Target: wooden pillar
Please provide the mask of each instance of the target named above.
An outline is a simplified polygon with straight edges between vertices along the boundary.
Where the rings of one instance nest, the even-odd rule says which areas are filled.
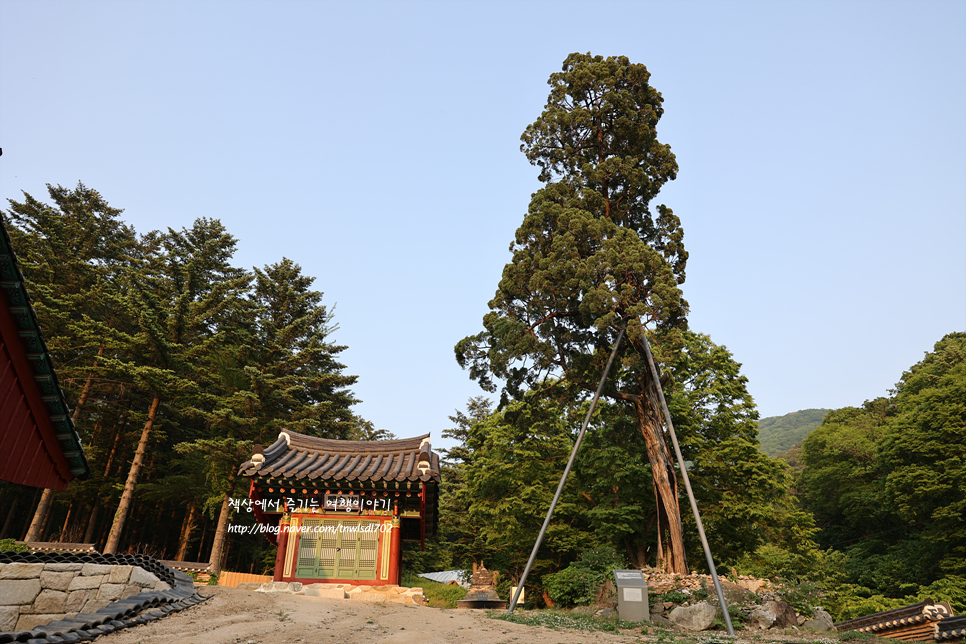
[[[288,545],[288,536],[289,516],[286,512],[281,518],[279,522],[279,532],[277,537],[278,545],[273,581],[283,581],[283,576],[285,561],[286,550]]]
[[[427,483],[421,481],[420,500],[420,535],[421,551],[425,551],[426,521],[427,517],[426,512]]]
[[[390,557],[388,581],[393,584],[398,585],[401,583],[401,536],[400,519],[398,513],[398,506],[394,510],[394,515],[391,522],[392,526],[389,537],[390,539]]]

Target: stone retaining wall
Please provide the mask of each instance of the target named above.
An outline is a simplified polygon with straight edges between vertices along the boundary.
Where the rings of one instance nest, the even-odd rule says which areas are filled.
[[[52,621],[73,617],[80,613],[93,613],[115,601],[127,598],[147,590],[167,591],[172,587],[153,573],[133,565],[111,565],[88,563],[47,562],[43,563],[0,563],[0,631],[24,631]]]

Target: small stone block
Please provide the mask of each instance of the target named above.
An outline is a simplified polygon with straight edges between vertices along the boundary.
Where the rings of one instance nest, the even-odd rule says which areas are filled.
[[[125,599],[141,592],[142,588],[137,585],[129,584],[125,586],[123,591],[121,595],[121,599]]]
[[[135,566],[132,569],[128,583],[132,584],[136,584],[143,587],[153,588],[160,581],[158,577],[142,568]]]
[[[108,582],[114,584],[127,584],[134,566],[128,565],[123,565],[119,566],[113,566],[109,574]]]
[[[111,601],[116,601],[122,598],[122,595],[126,585],[122,583],[105,583],[100,586],[97,596],[97,599],[105,599]]]
[[[97,576],[76,576],[71,582],[68,587],[69,591],[88,589],[97,589],[104,581],[107,575],[99,575]]]
[[[65,612],[65,605],[68,595],[66,592],[46,589],[37,596],[29,610],[21,610],[22,613],[30,612],[36,614],[56,614]]]
[[[7,632],[15,630],[17,622],[19,618],[20,611],[18,606],[0,606],[0,632]]]
[[[45,571],[62,572],[80,572],[84,564],[78,563],[47,563],[43,565]]]
[[[88,563],[83,565],[81,571],[81,576],[94,576],[107,575],[111,572],[112,566],[109,565],[95,564]]]
[[[34,579],[39,577],[44,568],[44,564],[18,563],[10,563],[3,566],[2,570],[0,570],[0,579]]]
[[[310,589],[306,590],[306,596],[311,596],[328,599],[347,599],[347,594],[343,589],[331,588],[329,589]]]
[[[355,600],[369,602],[384,602],[389,600],[389,595],[385,593],[369,592],[363,592],[353,595],[351,598]]]
[[[34,600],[41,592],[41,583],[39,579],[10,579],[8,580],[0,580],[0,606],[10,606],[32,604]]]
[[[65,611],[69,613],[72,612],[80,612],[86,602],[91,591],[89,590],[77,590],[69,593],[65,606]]]
[[[70,583],[75,576],[73,572],[59,572],[44,570],[39,577],[43,588],[48,589],[64,591],[68,589]]]

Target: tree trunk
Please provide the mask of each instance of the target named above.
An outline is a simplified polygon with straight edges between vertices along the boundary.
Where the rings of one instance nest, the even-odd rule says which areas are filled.
[[[235,474],[233,473],[229,480],[229,486],[224,496],[223,502],[213,543],[209,561],[212,574],[219,574],[221,566],[221,558],[225,542],[230,515],[230,500],[233,492],[235,481]]]
[[[677,495],[677,485],[669,450],[652,402],[642,395],[634,397],[634,405],[638,423],[644,437],[657,496],[658,514],[658,529],[659,535],[666,530],[669,534],[667,543],[662,543],[659,536],[658,545],[659,549],[658,556],[664,555],[664,564],[668,572],[683,574],[688,574],[688,570],[683,541],[683,529]]]
[[[14,515],[20,500],[19,497],[14,497],[13,501],[9,507],[2,529],[0,532],[0,539],[6,538],[11,526]]]
[[[187,518],[180,538],[178,552],[175,558],[178,561],[185,561],[190,541],[190,537],[197,524],[199,512],[197,505],[192,505]]]
[[[120,543],[121,537],[131,506],[134,492],[144,460],[146,449],[156,416],[161,397],[156,393],[149,409],[148,415],[125,485],[114,519],[108,539],[104,549],[104,554],[116,554]]]
[[[39,541],[41,537],[43,528],[48,515],[53,495],[53,490],[49,489],[44,489],[40,500],[27,533],[23,540],[27,542]]]
[[[58,537],[58,542],[64,543],[67,532],[67,530],[74,505],[72,502],[68,507],[68,511]]]
[[[91,512],[82,543],[92,543],[94,538],[98,516],[100,510],[101,504],[100,498],[97,498],[94,506]]]

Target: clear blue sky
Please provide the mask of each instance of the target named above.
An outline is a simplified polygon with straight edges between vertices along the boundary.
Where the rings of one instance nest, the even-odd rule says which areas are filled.
[[[509,254],[507,248],[539,182],[519,149],[519,136],[544,108],[548,77],[572,51],[626,56],[647,66],[666,101],[658,136],[676,152],[681,172],[659,197],[682,219],[690,258],[684,290],[691,307],[690,325],[728,347],[742,364],[763,417],[814,407],[837,408],[881,396],[947,332],[966,330],[966,2],[700,2],[151,2],[0,0],[0,198],[46,197],[45,183],[94,187],[140,231],[188,226],[198,217],[218,217],[239,240],[238,266],[263,266],[287,257],[299,263],[335,309],[348,372],[358,375],[359,414],[402,437],[432,431],[436,445],[451,413],[480,391],[454,361],[453,344],[478,330]]]

